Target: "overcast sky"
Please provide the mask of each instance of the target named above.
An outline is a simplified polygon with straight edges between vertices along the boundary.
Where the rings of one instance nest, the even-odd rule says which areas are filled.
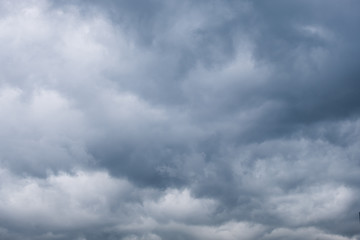
[[[292,240],[360,240],[359,210],[360,205],[360,1],[348,0],[102,0],[0,0],[0,240]]]

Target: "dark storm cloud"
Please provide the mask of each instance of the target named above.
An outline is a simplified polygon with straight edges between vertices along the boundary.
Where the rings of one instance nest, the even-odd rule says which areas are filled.
[[[358,82],[359,36],[357,29],[359,3],[355,1],[191,1],[2,1],[0,25],[1,58],[0,103],[1,141],[0,236],[5,239],[280,239],[357,239],[357,203],[359,199],[359,86]]]
[[[359,73],[354,61],[359,57],[359,49],[355,45],[360,36],[357,34],[355,22],[360,18],[354,9],[358,9],[358,3],[350,2],[343,4],[335,3],[323,5],[321,1],[306,2],[291,4],[281,1],[280,8],[275,4],[270,4],[265,2],[259,3],[260,18],[267,23],[260,27],[261,31],[257,46],[256,55],[261,61],[275,63],[277,75],[272,83],[276,86],[272,89],[273,97],[285,102],[288,113],[285,120],[295,122],[307,124],[323,120],[334,120],[348,117],[359,112],[359,107],[357,103],[359,99],[356,90],[359,86],[357,80]],[[317,14],[320,10],[324,14]],[[287,11],[283,11],[286,7]]]

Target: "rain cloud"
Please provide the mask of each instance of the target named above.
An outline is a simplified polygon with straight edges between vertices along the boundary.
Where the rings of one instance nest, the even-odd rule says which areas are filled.
[[[336,1],[314,0],[295,1],[171,0],[83,0],[0,0],[0,238],[8,240],[63,240],[67,239],[82,240],[162,240],[175,239],[272,240],[290,239],[353,240],[360,239],[358,218],[360,195],[360,53],[358,24],[360,20],[360,2],[353,0]]]

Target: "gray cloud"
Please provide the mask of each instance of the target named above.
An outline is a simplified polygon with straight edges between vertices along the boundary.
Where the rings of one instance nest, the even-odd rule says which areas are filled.
[[[358,239],[359,165],[359,104],[358,83],[359,35],[357,30],[359,2],[353,1],[260,1],[122,1],[18,1],[0,2],[1,78],[0,83],[0,239],[126,239],[270,239]]]

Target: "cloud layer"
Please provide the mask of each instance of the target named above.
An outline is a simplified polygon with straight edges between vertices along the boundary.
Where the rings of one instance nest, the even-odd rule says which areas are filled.
[[[360,174],[360,86],[359,81],[360,35],[357,30],[360,19],[359,2],[350,0],[340,1],[216,1],[107,0],[103,1],[1,0],[0,6],[0,238],[12,240],[23,239],[58,239],[93,240],[104,239],[145,240],[188,239],[264,239],[297,239],[352,240],[359,239],[358,211]]]

